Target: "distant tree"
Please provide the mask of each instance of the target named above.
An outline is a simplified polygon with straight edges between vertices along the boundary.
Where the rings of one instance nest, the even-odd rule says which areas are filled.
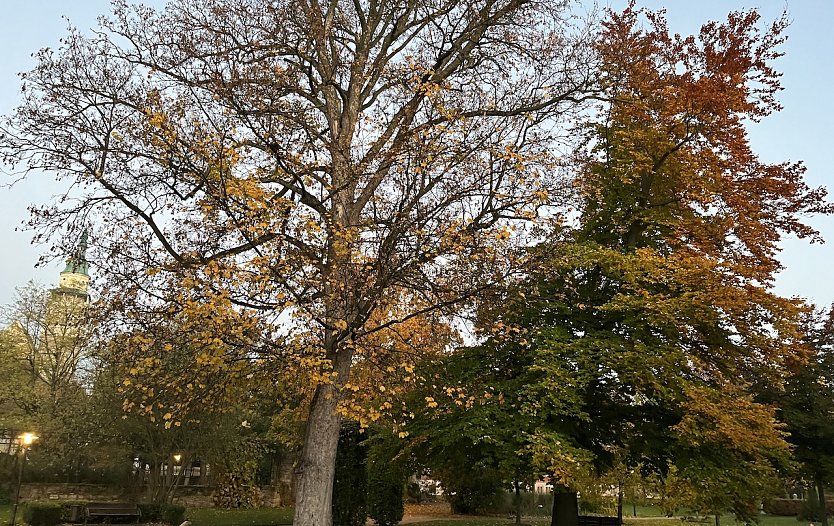
[[[782,389],[764,386],[760,394],[762,402],[777,404],[779,419],[786,425],[787,439],[792,445],[793,456],[798,462],[803,476],[813,483],[816,503],[826,503],[825,487],[834,483],[834,422],[830,417],[834,412],[834,308],[830,308],[827,312],[817,311],[807,317],[805,324],[806,336],[811,352],[806,361],[798,361],[790,367],[790,373]],[[828,525],[827,512],[823,504],[813,511],[824,526]]]
[[[25,355],[19,344],[19,338],[5,329],[0,334],[0,375],[4,380],[0,385],[0,427],[11,430],[22,429],[28,416],[35,414],[38,405],[31,374],[27,372]]]
[[[36,431],[40,438],[29,469],[30,476],[47,480],[75,480],[89,478],[94,459],[77,421],[84,419],[88,402],[86,362],[94,345],[94,322],[85,295],[73,289],[51,289],[31,282],[17,289],[15,299],[0,312],[0,322],[5,327],[0,334],[0,370],[3,380],[0,390],[0,426],[14,434],[27,430]]]
[[[134,324],[132,332],[116,334],[97,354],[98,367],[93,392],[95,405],[111,425],[99,439],[102,443],[121,444],[126,456],[138,463],[138,483],[144,484],[147,500],[163,504],[172,500],[185,475],[183,467],[196,460],[211,471],[217,486],[216,504],[227,507],[258,506],[259,496],[255,481],[258,462],[264,455],[271,441],[267,437],[269,424],[257,424],[258,419],[269,421],[278,410],[277,392],[272,378],[261,368],[255,376],[248,360],[230,364],[222,358],[229,349],[219,341],[203,341],[194,327],[171,318],[165,323]]]
[[[12,303],[4,307],[1,320],[6,326],[4,338],[10,352],[17,356],[18,366],[24,368],[31,387],[40,394],[29,400],[28,404],[40,404],[39,410],[53,414],[53,408],[59,404],[62,397],[77,390],[81,384],[83,376],[80,366],[83,359],[88,354],[92,339],[94,326],[87,300],[59,289],[50,290],[31,281],[26,286],[16,289],[16,295]]]

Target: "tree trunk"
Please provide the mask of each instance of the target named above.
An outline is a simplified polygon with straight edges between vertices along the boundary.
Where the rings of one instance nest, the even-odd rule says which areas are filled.
[[[618,486],[617,505],[617,513],[618,525],[622,526],[623,522],[623,485],[621,481]]]
[[[157,493],[160,475],[159,472],[161,468],[159,463],[155,459],[147,460],[148,470],[149,468],[146,484],[146,497],[149,502],[156,503],[158,498]]]
[[[522,517],[521,501],[520,488],[520,483],[517,477],[514,481],[514,488],[515,492],[514,497],[515,519],[515,524],[520,526]]]
[[[165,501],[170,504],[174,503],[175,494],[177,489],[184,479],[185,468],[191,460],[189,456],[181,455],[179,462],[171,462],[170,467],[172,474],[171,484],[166,489],[166,497]],[[173,472],[176,468],[177,465],[179,469],[175,475]]]
[[[825,493],[824,483],[821,478],[818,477],[816,480],[816,484],[819,500],[820,512],[820,520],[823,526],[828,526],[828,521],[826,500]]]
[[[336,386],[332,385],[319,385],[316,389],[311,405],[300,462],[296,470],[296,494],[293,526],[330,526],[332,522],[332,498],[335,464],[341,419],[336,411],[338,402]]]
[[[317,385],[311,403],[300,460],[296,470],[296,493],[293,526],[332,526],[332,499],[341,417],[337,411],[340,395],[340,387],[348,381],[353,354],[352,342],[346,342],[342,329],[336,328],[339,323],[350,323],[348,312],[355,314],[355,306],[345,306],[344,298],[349,296],[341,287],[349,281],[349,273],[341,276],[340,269],[350,269],[349,257],[339,253],[336,247],[335,236],[328,248],[329,273],[324,276],[325,306],[326,320],[335,328],[325,328],[323,343],[325,354],[336,376],[332,383],[321,383]],[[337,224],[344,224],[344,208],[336,207],[334,214]]]
[[[720,526],[720,515],[716,513],[714,517],[715,525],[716,526]]]
[[[578,526],[578,506],[577,493],[569,488],[565,487],[554,486],[554,497],[552,515],[551,526]]]

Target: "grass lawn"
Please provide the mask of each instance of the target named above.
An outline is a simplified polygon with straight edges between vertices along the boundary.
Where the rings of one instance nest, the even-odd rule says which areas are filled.
[[[187,509],[186,518],[195,526],[269,526],[292,525],[293,512],[292,508],[277,508],[243,509],[237,510],[202,508]]]
[[[514,520],[503,518],[474,517],[465,519],[433,520],[425,522],[412,524],[423,524],[427,526],[514,526]],[[550,523],[550,519],[538,518],[533,519],[525,518],[522,524],[532,526],[548,526]]]
[[[655,517],[639,517],[635,518],[627,516],[624,519],[624,526],[714,526],[714,518],[710,516],[708,522],[689,522],[683,521],[678,517],[671,518],[654,516]],[[758,526],[808,526],[805,522],[801,522],[792,516],[779,516],[761,515],[759,518]],[[732,515],[723,515],[720,520],[720,526],[733,526],[738,524]]]
[[[714,519],[710,518],[709,522],[702,523],[681,521],[679,517],[668,518],[664,516],[659,516],[655,513],[652,517],[647,514],[642,517],[624,517],[624,526],[714,526]],[[427,526],[510,526],[514,524],[513,520],[501,518],[474,517],[465,519],[435,520],[423,523]],[[758,526],[808,526],[803,522],[798,521],[793,517],[768,516],[763,514],[759,521]],[[524,524],[535,526],[547,526],[551,523],[549,518],[525,518]],[[721,526],[733,526],[737,524],[733,516],[725,515],[720,520]],[[638,509],[638,515],[642,511]]]
[[[665,517],[665,513],[660,506],[644,505],[638,505],[636,508],[638,518],[655,517]],[[630,503],[624,503],[623,508],[624,520],[631,518],[634,508]]]
[[[293,510],[289,508],[270,509],[272,508],[231,510],[204,508],[187,509],[186,516],[193,526],[291,526]],[[638,509],[638,517],[631,517],[627,514],[624,518],[624,526],[714,526],[714,521],[711,517],[709,522],[702,523],[681,521],[679,517],[669,518],[661,516],[649,509]],[[473,517],[471,518],[439,519],[422,522],[427,526],[513,526],[514,520],[500,517]],[[806,522],[797,520],[793,517],[786,517],[762,515],[757,526],[807,526]],[[10,517],[11,504],[0,504],[0,526],[6,526]],[[531,526],[549,526],[550,518],[525,518],[524,524]],[[726,515],[721,518],[721,526],[736,526],[733,516]]]
[[[800,521],[795,518],[797,517],[789,516],[781,516],[761,515],[759,522],[759,526],[806,526],[808,521]]]

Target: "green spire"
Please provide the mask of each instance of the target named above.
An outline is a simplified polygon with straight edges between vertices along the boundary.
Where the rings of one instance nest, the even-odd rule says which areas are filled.
[[[86,253],[88,241],[88,234],[86,228],[80,236],[79,241],[74,251],[67,260],[67,265],[63,272],[66,273],[72,273],[88,275],[88,271],[89,265],[86,259]]]

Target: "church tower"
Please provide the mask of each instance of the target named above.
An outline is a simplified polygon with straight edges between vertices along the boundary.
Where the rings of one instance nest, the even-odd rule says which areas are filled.
[[[86,301],[89,299],[88,292],[88,287],[90,282],[89,269],[89,264],[86,258],[87,242],[88,238],[87,231],[83,232],[75,249],[67,260],[66,267],[60,274],[58,288],[53,290],[53,294],[57,295],[72,296],[82,299]]]

